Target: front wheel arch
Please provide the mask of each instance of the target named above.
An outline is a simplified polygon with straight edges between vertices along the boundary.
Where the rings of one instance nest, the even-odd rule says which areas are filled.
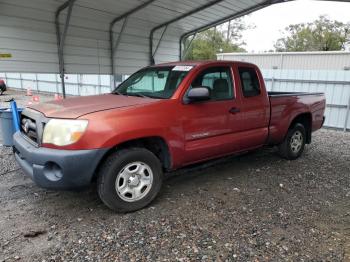
[[[103,162],[112,154],[119,150],[130,148],[143,148],[148,150],[152,152],[159,160],[161,162],[163,171],[171,170],[172,166],[172,159],[169,147],[167,143],[164,138],[156,136],[146,137],[140,138],[124,141],[116,145],[108,150],[103,157],[95,171],[94,175],[91,181],[96,181],[99,171]]]

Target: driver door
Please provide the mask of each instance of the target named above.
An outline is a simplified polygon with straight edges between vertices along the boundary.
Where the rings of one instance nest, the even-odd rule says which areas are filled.
[[[182,122],[185,139],[184,158],[186,163],[192,163],[234,152],[239,150],[238,137],[229,122],[235,121],[239,129],[240,115],[232,112],[232,108],[239,108],[240,101],[235,98],[233,84],[232,70],[230,66],[219,66],[205,69],[197,74],[188,90],[202,86],[207,87],[210,91],[210,100],[182,105],[181,111]]]

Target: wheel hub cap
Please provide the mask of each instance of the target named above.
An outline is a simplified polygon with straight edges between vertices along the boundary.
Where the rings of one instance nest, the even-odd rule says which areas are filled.
[[[129,186],[134,187],[138,185],[139,185],[140,181],[140,180],[138,176],[133,176],[129,178],[128,182]]]
[[[291,138],[290,143],[291,149],[293,153],[298,153],[302,147],[303,143],[303,136],[301,132],[300,131],[296,131]]]
[[[119,197],[123,200],[129,202],[134,202],[139,200],[145,197],[149,192],[152,186],[153,178],[153,174],[152,170],[150,166],[142,162],[135,162],[128,164],[123,168],[121,170],[117,176],[115,184],[116,191]]]

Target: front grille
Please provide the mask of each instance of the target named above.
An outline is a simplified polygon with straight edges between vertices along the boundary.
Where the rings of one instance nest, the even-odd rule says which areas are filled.
[[[29,117],[25,115],[22,115],[21,120],[21,131],[24,135],[37,144],[39,143],[38,132],[37,128],[37,124],[36,120]]]
[[[27,108],[22,112],[21,117],[21,127],[20,129],[22,134],[28,141],[32,142],[37,146],[41,146],[41,142],[44,128],[45,124],[50,120],[44,116],[45,115],[40,112],[32,109]]]

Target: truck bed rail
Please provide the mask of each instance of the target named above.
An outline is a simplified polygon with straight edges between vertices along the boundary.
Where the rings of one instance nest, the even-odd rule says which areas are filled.
[[[317,92],[310,93],[308,92],[276,92],[272,91],[268,92],[268,94],[269,97],[273,97],[290,96],[298,96],[315,95],[324,95],[324,93],[319,92],[315,93]]]

